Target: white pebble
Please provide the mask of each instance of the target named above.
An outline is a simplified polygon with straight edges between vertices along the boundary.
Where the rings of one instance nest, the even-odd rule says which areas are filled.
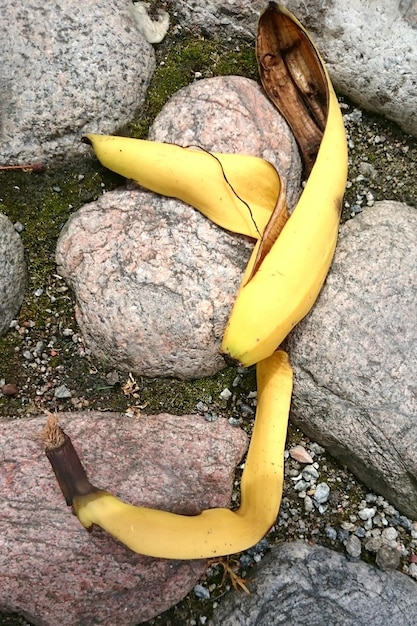
[[[364,508],[358,512],[358,516],[363,520],[369,520],[375,516],[376,512],[376,508],[372,507],[366,507]]]

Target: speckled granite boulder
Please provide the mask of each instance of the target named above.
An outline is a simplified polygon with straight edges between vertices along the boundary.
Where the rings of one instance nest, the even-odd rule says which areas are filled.
[[[130,120],[137,109],[143,102],[155,64],[153,48],[136,29],[126,1],[122,0],[51,0],[45,3],[40,0],[32,0],[26,3],[3,2],[0,14],[0,29],[3,34],[0,40],[0,163],[24,163],[31,160],[44,161],[80,154],[86,147],[80,146],[79,137],[87,132],[111,133]]]
[[[407,132],[417,135],[417,94],[415,86],[415,77],[417,73],[417,0],[375,0],[371,3],[360,0],[288,0],[285,4],[308,29],[321,51],[337,90],[346,95],[363,108],[378,112],[395,121]],[[239,35],[252,36],[256,33],[258,14],[269,4],[263,0],[168,0],[168,5],[180,15],[183,24],[202,33],[221,37]]]
[[[24,255],[24,249],[20,238],[9,219],[5,215],[0,213],[0,336],[4,334],[7,330],[11,321],[17,313],[22,303],[24,296],[26,281],[26,265]]]
[[[246,238],[228,233],[182,202],[136,189],[108,193],[76,212],[65,225],[58,242],[56,256],[59,271],[71,285],[77,298],[76,318],[88,347],[101,359],[117,367],[143,375],[194,378],[213,374],[225,365],[219,351],[224,328],[253,245]],[[301,168],[296,146],[285,123],[254,82],[244,78],[226,77],[203,81],[179,92],[157,118],[151,136],[156,139],[186,144],[194,143],[210,150],[253,153],[267,156],[288,180],[287,185],[292,198],[298,193]]]
[[[417,519],[417,362],[416,354],[417,336],[417,210],[402,204],[388,201],[379,202],[342,226],[335,258],[323,290],[311,314],[294,329],[287,342],[295,375],[292,409],[292,421],[347,466],[371,489],[381,494],[411,519]]]
[[[33,623],[45,626],[97,626],[132,626],[149,619],[173,605],[189,592],[204,572],[205,561],[175,561],[145,557],[134,553],[99,529],[87,533],[66,505],[43,449],[41,434],[46,417],[0,422],[0,487],[2,506],[0,525],[0,610],[19,612]],[[132,419],[120,414],[89,412],[60,414],[59,420],[78,451],[93,482],[130,502],[187,514],[194,514],[204,508],[229,505],[236,465],[245,451],[246,437],[242,430],[232,427],[224,418],[210,423],[196,415],[179,417],[166,414]]]
[[[224,596],[209,623],[211,626],[383,626],[394,624],[401,626],[413,626],[417,610],[417,584],[400,572],[384,572],[363,562],[350,562],[345,556],[321,546],[309,546],[299,541],[280,545],[272,549],[257,568],[249,585],[250,595],[235,592]]]

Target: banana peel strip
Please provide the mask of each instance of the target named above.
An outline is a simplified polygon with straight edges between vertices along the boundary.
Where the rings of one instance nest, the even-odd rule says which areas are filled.
[[[175,559],[195,559],[217,557],[232,554],[249,548],[261,540],[275,522],[279,509],[283,485],[284,452],[292,389],[292,371],[287,354],[283,351],[277,351],[273,356],[257,365],[258,401],[254,428],[241,480],[241,505],[235,512],[225,508],[208,509],[195,516],[179,515],[165,511],[132,505],[124,502],[108,492],[97,488],[91,484],[69,438],[57,424],[54,418],[50,418],[44,435],[47,454],[67,503],[72,506],[82,525],[90,531],[93,525],[99,526],[134,551],[152,557]]]
[[[257,371],[258,403],[254,428],[241,481],[241,506],[235,512],[225,508],[205,510],[195,516],[185,516],[125,503],[112,494],[91,484],[69,438],[56,423],[50,422],[45,435],[46,451],[68,505],[72,506],[82,525],[89,530],[96,524],[136,552],[153,557],[180,559],[212,558],[239,552],[257,543],[274,523],[279,510],[283,484],[283,458],[292,389],[292,372],[287,353],[277,349],[265,358],[254,359]],[[312,172],[327,124],[330,104],[334,96],[328,76],[318,53],[304,28],[287,10],[273,1],[260,17],[257,41],[257,54],[260,77],[267,94],[287,120],[293,131],[301,151],[307,176]],[[201,186],[190,174],[184,159],[183,179],[187,184],[183,196],[179,195],[173,172],[165,171],[161,185],[151,168],[146,169],[146,159],[139,165],[129,157],[133,139],[87,135],[86,141],[92,144],[102,164],[154,191],[185,200],[222,226],[259,239],[255,255],[251,260],[244,280],[248,283],[256,276],[284,228],[291,222],[285,200],[285,190],[275,169],[266,172],[267,185],[262,189],[263,199],[251,212],[248,226],[247,205],[240,188],[246,190],[247,176],[241,174],[249,162],[242,159],[243,155],[213,155],[220,163],[224,179],[219,186],[219,171],[215,172],[214,189],[221,189],[221,198],[225,197],[224,182],[230,187],[234,199],[228,196],[220,211],[211,199],[207,204],[195,191]],[[162,158],[162,167],[171,166],[167,154],[172,151],[172,160],[188,149],[166,143],[159,156],[157,142],[141,142],[141,154],[154,149],[150,160],[155,163]],[[126,139],[123,164],[118,163],[112,148],[120,148],[122,139]],[[225,217],[227,210],[234,202],[234,210]],[[261,171],[265,163],[253,163]],[[256,189],[251,188],[249,193],[256,196]]]

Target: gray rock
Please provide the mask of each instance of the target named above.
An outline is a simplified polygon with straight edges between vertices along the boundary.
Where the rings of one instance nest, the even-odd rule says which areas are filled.
[[[395,202],[379,202],[342,226],[335,258],[323,290],[313,310],[295,329],[286,342],[294,369],[295,379],[292,409],[292,421],[348,467],[374,491],[381,494],[412,519],[417,519],[417,362],[415,348],[417,341],[416,315],[417,311],[417,213],[415,209]]]
[[[413,0],[385,0],[378,2],[366,3],[361,0],[353,0],[347,4],[344,0],[288,0],[285,4],[298,18],[309,31],[321,52],[337,90],[346,95],[362,107],[382,114],[398,123],[406,132],[417,135],[417,123],[415,112],[417,105],[417,93],[415,87],[415,77],[417,73],[417,56],[415,52],[417,45],[417,3]],[[169,0],[169,4],[180,14],[183,24],[206,33],[223,37],[227,34],[232,37],[236,34],[253,36],[256,32],[259,12],[268,5],[264,0],[238,0],[232,3],[221,0]]]
[[[0,14],[0,28],[3,35],[0,40],[0,163],[24,163],[32,160],[47,161],[61,157],[79,154],[88,149],[78,141],[83,133],[90,132],[110,133],[130,120],[135,112],[142,104],[155,64],[153,48],[137,30],[127,2],[120,0],[97,1],[57,0],[45,3],[40,0],[33,0],[29,3],[3,2]]]
[[[26,283],[26,266],[23,245],[19,236],[15,230],[10,220],[4,215],[0,213],[0,336],[4,334],[8,329],[10,323],[18,311],[23,301]]]
[[[262,0],[211,0],[167,0],[167,5],[181,17],[180,23],[194,30],[198,30],[206,35],[224,36],[224,34],[250,36],[255,33],[259,12],[267,6],[267,2]]]
[[[415,113],[417,106],[417,92],[415,84],[415,77],[417,73],[417,30],[405,18],[412,15],[411,5],[416,6],[414,2],[399,2],[399,0],[385,0],[368,4],[360,0],[352,0],[348,4],[342,0],[288,0],[287,5],[309,30],[323,55],[336,89],[347,96],[364,109],[375,111],[396,122],[406,132],[417,135],[417,121]]]
[[[249,586],[250,594],[231,593],[222,599],[220,605],[214,612],[209,626],[385,626],[392,623],[401,626],[414,626],[417,607],[417,585],[407,576],[398,572],[384,572],[362,562],[351,562],[344,556],[321,546],[309,546],[300,542],[281,544],[272,550],[255,570]]]
[[[181,561],[149,558],[132,552],[99,529],[87,533],[66,505],[43,449],[41,435],[46,416],[0,422],[0,460],[2,468],[0,486],[2,509],[0,521],[0,611],[19,612],[32,622],[44,626],[114,625],[131,626],[152,618],[180,600],[193,588],[205,570],[205,560]],[[193,515],[206,508],[229,506],[236,465],[245,451],[246,437],[242,430],[231,427],[225,418],[210,424],[197,415],[179,417],[166,414],[133,419],[114,413],[85,412],[60,414],[59,422],[71,438],[94,484],[108,489],[128,502]]]
[[[72,286],[77,300],[76,317],[86,343],[96,356],[116,367],[147,376],[173,376],[181,378],[194,378],[213,374],[225,366],[219,351],[222,335],[253,245],[247,238],[228,233],[182,202],[136,189],[108,193],[73,214],[61,233],[57,246],[56,257],[59,271]],[[301,168],[296,147],[287,126],[253,81],[243,78],[202,81],[179,93],[156,120],[152,136],[159,140],[198,144],[206,149],[265,154],[285,173]],[[288,188],[294,199],[299,189],[299,181],[288,174]]]

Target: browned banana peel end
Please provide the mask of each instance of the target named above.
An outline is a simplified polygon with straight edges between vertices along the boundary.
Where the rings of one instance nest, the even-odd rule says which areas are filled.
[[[47,421],[43,433],[43,437],[45,452],[55,474],[58,483],[64,496],[67,505],[72,506],[75,497],[94,493],[98,491],[96,487],[90,483],[85,470],[73,445],[69,437],[59,425],[56,416],[49,412]]]
[[[322,138],[327,119],[329,104],[329,95],[328,78],[318,51],[304,28],[284,7],[275,2],[269,2],[268,6],[259,18],[256,51],[259,75],[265,92],[284,117],[291,128],[299,146],[304,162],[305,175],[308,176],[314,164]]]

